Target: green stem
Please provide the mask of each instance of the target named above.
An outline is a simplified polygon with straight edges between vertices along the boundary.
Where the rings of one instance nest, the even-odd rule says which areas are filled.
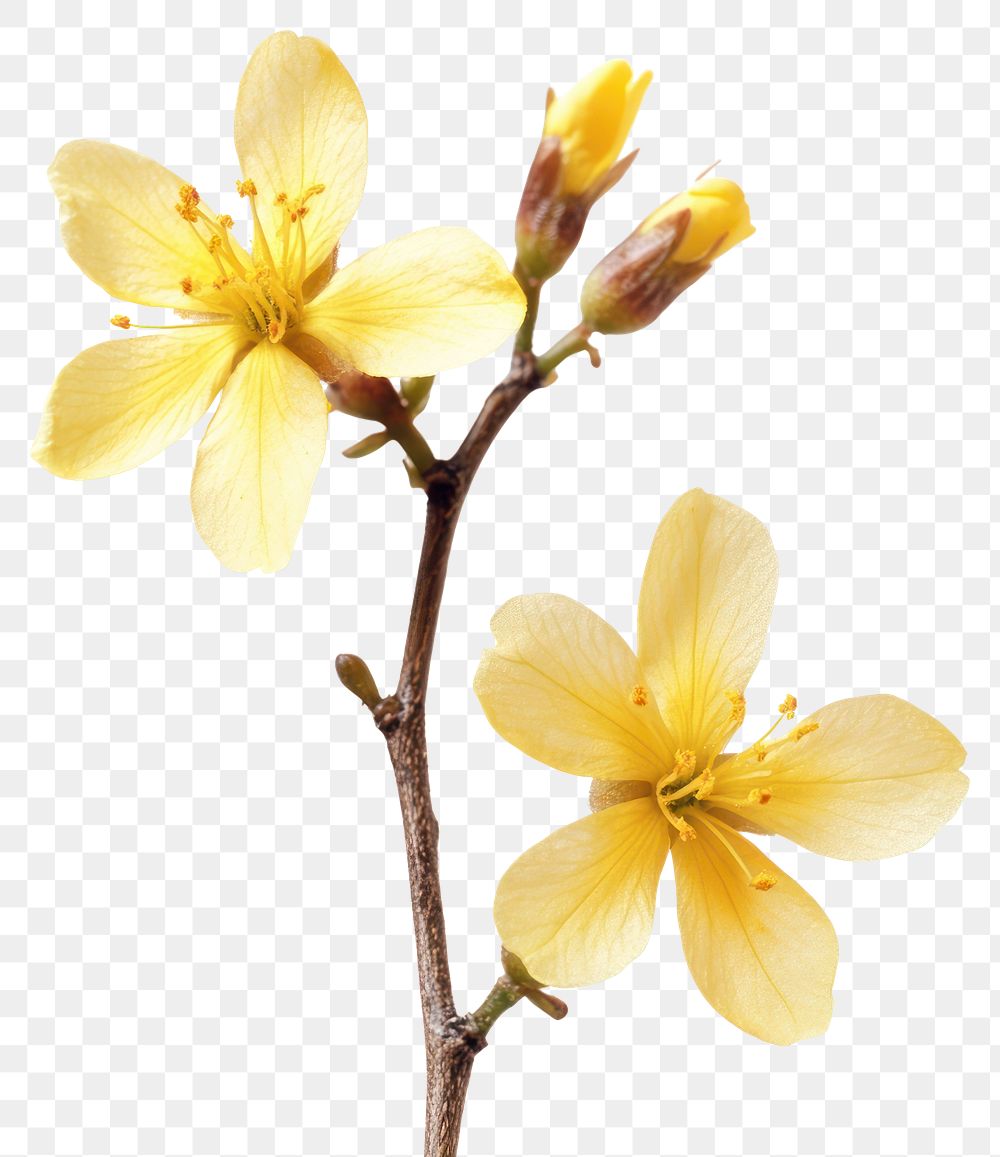
[[[516,984],[505,975],[499,978],[479,1009],[471,1014],[471,1019],[481,1035],[485,1037],[499,1017],[514,1006],[527,994],[524,988]]]
[[[521,326],[515,338],[515,352],[524,354],[532,350],[534,330],[538,315],[542,282],[527,275],[517,260],[512,273],[525,294],[527,305],[525,316]]]
[[[543,381],[563,361],[574,354],[585,351],[589,354],[591,363],[595,368],[600,365],[600,354],[589,342],[592,331],[582,323],[566,334],[545,353],[539,356],[536,361],[536,372]]]
[[[408,419],[392,424],[389,430],[392,438],[402,447],[418,473],[423,477],[438,460],[424,437]]]

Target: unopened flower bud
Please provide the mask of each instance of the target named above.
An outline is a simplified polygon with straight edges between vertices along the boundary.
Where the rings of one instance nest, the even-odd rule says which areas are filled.
[[[335,662],[335,670],[342,684],[355,695],[372,711],[382,698],[374,679],[366,663],[357,655],[346,653],[337,656]]]
[[[586,280],[580,300],[584,323],[593,331],[616,334],[631,333],[652,323],[676,297],[709,270],[714,259],[754,233],[746,201],[738,184],[714,177],[700,182],[687,191],[674,197],[647,217],[636,230],[600,262]]]
[[[541,282],[558,272],[577,245],[592,204],[621,178],[636,154],[617,160],[652,76],[647,72],[634,79],[629,65],[621,60],[607,62],[582,80],[561,98],[550,95],[541,142],[528,175],[517,219],[516,236],[519,264],[526,275]]]
[[[388,426],[401,417],[404,412],[398,393],[387,378],[369,376],[351,369],[325,384],[325,391],[332,408],[356,417],[380,422]]]

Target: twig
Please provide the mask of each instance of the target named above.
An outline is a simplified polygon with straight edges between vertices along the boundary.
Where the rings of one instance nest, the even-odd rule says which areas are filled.
[[[438,862],[438,825],[431,798],[425,730],[425,706],[432,652],[452,542],[464,502],[481,461],[507,420],[525,398],[541,385],[531,353],[516,352],[509,375],[492,391],[461,446],[449,460],[434,463],[423,475],[428,500],[425,529],[399,683],[395,695],[376,704],[373,714],[386,739],[399,794],[408,865],[427,1062],[425,1157],[455,1157],[462,1117],[474,1056],[486,1046],[485,1031],[472,1016],[460,1016],[456,1011],[449,968]]]

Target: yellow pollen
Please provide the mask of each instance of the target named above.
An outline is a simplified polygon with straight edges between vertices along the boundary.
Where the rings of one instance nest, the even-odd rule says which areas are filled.
[[[756,874],[749,882],[751,887],[757,890],[766,892],[775,887],[778,882],[777,878],[771,873],[763,871]]]
[[[642,707],[646,706],[648,702],[648,697],[646,688],[640,685],[637,685],[632,688],[630,695],[630,700],[635,706]]]
[[[749,793],[746,802],[747,804],[766,805],[772,798],[773,794],[771,790],[766,788],[754,788]]]
[[[679,838],[686,843],[697,838],[697,834],[692,826],[684,819],[675,815],[671,812],[666,812],[666,817],[679,833]]]
[[[701,800],[708,798],[713,792],[715,785],[715,777],[709,773],[704,773],[703,777],[703,781],[695,793],[695,800]]]
[[[255,183],[251,178],[246,180],[236,180],[236,190],[241,198],[248,197],[253,197],[257,195],[257,189]]]
[[[197,191],[192,185],[185,184],[180,186],[178,194],[180,199],[175,208],[182,218],[192,222],[197,220],[198,214],[197,207],[200,201],[200,196]]]
[[[794,716],[797,706],[797,699],[789,693],[778,707],[779,713],[784,716],[787,720],[791,720]]]
[[[231,229],[234,224],[233,218],[227,214],[222,214],[217,217],[218,222],[224,229]]]
[[[816,722],[811,722],[802,725],[795,730],[792,736],[794,741],[797,741],[806,735],[818,730],[820,725]]]
[[[734,690],[728,690],[723,692],[724,696],[730,703],[732,707],[730,722],[734,723],[738,725],[742,723],[746,714],[746,701],[743,694]]]
[[[696,756],[694,752],[689,750],[679,750],[675,752],[675,764],[673,770],[674,774],[678,775],[695,770],[696,762]]]
[[[126,330],[131,327],[131,322],[128,316],[119,314],[115,314],[110,320],[110,325]]]
[[[211,253],[216,253],[222,246],[221,238],[217,234],[213,234],[208,240],[208,248]]]
[[[180,284],[182,290],[186,295],[190,295],[193,293],[194,285],[192,278],[190,276],[183,278]]]
[[[286,203],[288,199],[287,193],[283,192],[279,192],[276,197],[274,204],[277,206],[282,205]]]

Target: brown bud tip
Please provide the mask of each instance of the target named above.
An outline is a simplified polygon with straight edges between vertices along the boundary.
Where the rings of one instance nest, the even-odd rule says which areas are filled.
[[[359,418],[382,422],[387,425],[399,418],[402,408],[399,396],[387,378],[369,376],[354,370],[349,370],[327,384],[325,392],[333,408]]]
[[[568,1013],[569,1009],[565,1002],[550,993],[536,990],[528,990],[524,994],[529,1001],[553,1019],[561,1021]]]
[[[362,701],[369,710],[373,710],[382,697],[367,665],[359,656],[345,653],[337,656],[335,662],[336,673],[342,684]]]

